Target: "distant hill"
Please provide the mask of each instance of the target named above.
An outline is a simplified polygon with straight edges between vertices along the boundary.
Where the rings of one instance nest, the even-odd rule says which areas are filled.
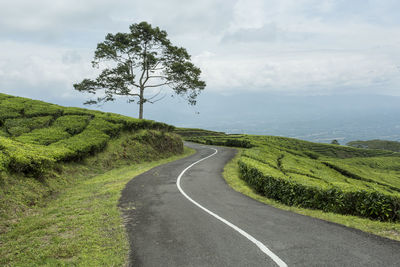
[[[394,141],[390,141],[382,140],[374,139],[376,140],[360,141],[352,141],[347,143],[348,146],[356,147],[357,148],[374,149],[387,150],[396,152],[400,152],[400,142]]]

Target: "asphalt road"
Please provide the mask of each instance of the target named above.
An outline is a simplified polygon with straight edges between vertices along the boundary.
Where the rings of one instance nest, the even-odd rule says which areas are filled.
[[[400,266],[400,243],[320,220],[277,209],[253,200],[231,189],[222,177],[223,166],[236,154],[234,149],[201,145],[188,143],[187,145],[198,150],[195,155],[157,167],[131,180],[123,191],[120,201],[130,244],[129,266],[279,266],[334,266]],[[181,176],[180,185],[182,192],[178,189],[177,178],[188,166],[214,153],[217,148],[218,153],[192,166]],[[234,229],[232,225],[250,236],[253,240]],[[262,246],[266,247],[273,255],[266,253]],[[200,208],[194,202],[205,208]],[[216,218],[210,212],[220,217]]]

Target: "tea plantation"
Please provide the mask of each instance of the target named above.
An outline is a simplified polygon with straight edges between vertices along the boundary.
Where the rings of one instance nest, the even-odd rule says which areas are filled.
[[[125,116],[80,108],[65,107],[30,99],[0,94],[0,266],[11,266],[83,266],[94,265],[99,266],[124,265],[128,249],[128,243],[118,203],[121,191],[129,180],[141,173],[158,165],[187,155],[193,151],[184,150],[182,139],[172,132],[173,126],[148,120],[141,120]]]
[[[213,135],[208,130],[203,135],[201,130],[197,130],[197,135],[193,134],[193,129],[176,129],[187,140],[205,144],[222,145],[246,148],[243,152],[238,162],[241,177],[259,193],[283,203],[289,205],[363,217],[385,221],[400,221],[400,153],[384,150],[373,150],[326,144],[315,143],[289,138],[270,136],[232,135],[226,135],[219,133]]]
[[[388,150],[396,152],[400,152],[400,142],[396,141],[376,140],[370,140],[366,141],[352,141],[347,143],[348,147],[349,146],[360,148],[377,149],[381,149]]]
[[[136,131],[142,129],[151,129],[169,133],[174,127],[163,123],[146,120],[141,120],[116,114],[78,108],[64,107],[40,101],[0,94],[0,171],[5,171],[21,173],[28,175],[40,176],[44,171],[52,166],[57,162],[64,161],[78,160],[102,150],[110,139],[117,136],[123,131]]]
[[[163,123],[146,120],[141,120],[116,114],[72,107],[65,107],[30,99],[0,94],[0,234],[7,226],[8,222],[23,215],[19,214],[40,203],[46,203],[46,198],[57,193],[68,185],[75,184],[77,175],[73,174],[74,170],[89,169],[80,175],[86,178],[121,166],[130,165],[157,160],[183,153],[183,144],[181,138],[172,132],[174,127]]]

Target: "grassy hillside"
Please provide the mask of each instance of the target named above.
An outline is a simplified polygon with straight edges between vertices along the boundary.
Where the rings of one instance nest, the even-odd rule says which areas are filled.
[[[0,266],[126,266],[129,246],[120,209],[128,209],[132,207],[117,207],[121,191],[132,178],[156,166],[188,155],[191,151],[175,156],[170,156],[177,153],[172,145],[166,151],[155,145],[160,141],[168,143],[168,140],[160,140],[161,136],[155,135],[153,141],[144,142],[132,133],[122,133],[120,137],[112,139],[104,150],[79,162],[70,162],[60,165],[61,175],[45,180],[49,187],[54,187],[56,180],[62,188],[34,206],[30,207],[12,218],[0,222]],[[45,189],[42,184],[33,179],[20,177],[15,177],[20,185],[20,192],[29,190],[32,184],[37,188]]]
[[[165,124],[146,120],[140,120],[120,115],[78,108],[64,107],[30,99],[0,94],[0,170],[39,176],[56,162],[82,159],[88,155],[101,151],[110,139],[117,136],[123,131],[133,131],[141,129],[153,129],[163,131],[171,131],[173,127]]]
[[[65,107],[30,99],[0,94],[0,223],[0,234],[7,226],[7,221],[19,216],[21,212],[34,205],[39,203],[49,195],[53,195],[68,184],[74,181],[74,177],[67,177],[65,174],[74,163],[87,164],[88,159],[92,158],[102,151],[108,151],[102,158],[109,158],[103,162],[92,163],[94,168],[104,171],[122,164],[129,164],[158,159],[183,152],[183,144],[180,137],[170,132],[175,128],[167,124],[146,120],[140,120],[116,114],[71,107]],[[105,149],[110,147],[114,149]]]
[[[206,144],[224,145],[249,148],[243,151],[238,161],[240,176],[259,193],[285,204],[290,205],[364,217],[386,221],[400,221],[400,153],[382,150],[370,150],[343,146],[315,143],[288,138],[268,136],[234,135],[203,135],[198,130],[198,136],[186,136],[185,139]]]
[[[387,150],[396,152],[400,152],[400,142],[395,141],[377,140],[369,140],[367,141],[352,141],[347,143],[348,146],[350,146],[358,148],[375,149]]]
[[[30,99],[0,94],[0,265],[13,266],[35,266],[39,265],[58,266],[71,265],[124,266],[128,250],[128,244],[120,212],[117,206],[121,191],[127,182],[135,176],[157,165],[191,153],[186,149],[184,154],[183,142],[180,137],[172,132],[174,127],[166,124],[147,120],[140,120],[116,114],[78,108],[65,107]]]

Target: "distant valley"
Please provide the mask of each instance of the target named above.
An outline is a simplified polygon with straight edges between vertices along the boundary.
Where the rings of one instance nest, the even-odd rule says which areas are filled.
[[[341,144],[345,144],[350,141],[378,139],[400,141],[400,97],[371,95],[367,96],[349,95],[315,96],[306,96],[284,95],[264,93],[255,93],[251,95],[239,94],[234,95],[206,94],[202,95],[197,108],[193,108],[181,105],[179,110],[170,108],[159,113],[160,107],[148,106],[153,119],[184,127],[202,128],[229,133],[241,133],[292,137],[310,141],[328,143],[335,139]],[[200,114],[188,113],[187,109],[195,110]]]

